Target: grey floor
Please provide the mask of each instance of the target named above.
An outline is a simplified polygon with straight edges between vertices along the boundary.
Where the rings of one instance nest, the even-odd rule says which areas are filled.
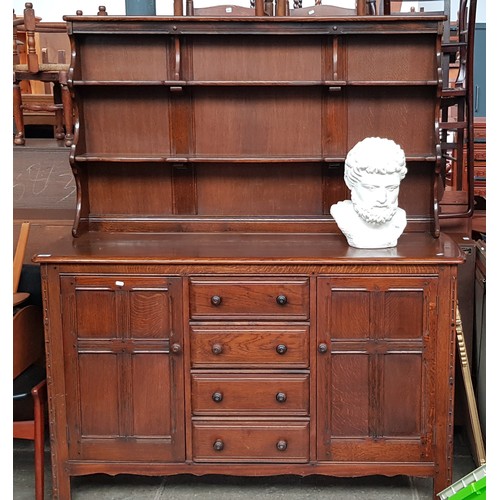
[[[186,475],[163,477],[144,477],[128,475],[121,475],[113,477],[105,475],[91,475],[72,479],[72,500],[129,500],[134,499],[169,500],[247,500],[269,499],[304,500],[310,499],[349,500],[391,500],[395,499],[408,500],[433,499],[432,481],[429,479],[398,476],[390,478],[379,476],[360,478],[335,478],[316,476],[301,478],[293,476],[280,476],[272,478],[245,478],[213,475],[201,477]],[[13,500],[34,500],[34,473],[33,442],[14,439],[13,466],[14,470],[13,485]],[[453,481],[460,479],[476,468],[467,443],[459,432],[455,439]],[[45,490],[47,500],[51,497],[50,452],[46,444]]]

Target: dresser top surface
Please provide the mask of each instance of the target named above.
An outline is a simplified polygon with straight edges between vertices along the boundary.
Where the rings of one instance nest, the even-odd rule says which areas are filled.
[[[426,233],[408,233],[401,236],[396,247],[381,249],[358,249],[348,246],[343,235],[318,233],[241,233],[237,232],[215,233],[124,233],[90,232],[75,239],[66,234],[62,234],[50,241],[32,258],[37,263],[136,264],[200,264],[221,265],[225,264],[318,265],[375,264],[457,264],[463,261],[461,250],[451,238],[444,234],[437,239]]]

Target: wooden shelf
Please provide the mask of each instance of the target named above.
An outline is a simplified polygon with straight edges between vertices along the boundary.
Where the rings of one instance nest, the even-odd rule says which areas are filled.
[[[153,81],[119,80],[106,80],[96,81],[76,80],[72,82],[72,86],[117,86],[121,87],[134,86],[194,87],[224,87],[229,86],[252,87],[263,87],[274,86],[297,87],[324,86],[328,87],[362,86],[435,86],[439,84],[437,80],[372,80],[330,80],[326,81],[318,80],[303,81],[281,80],[194,80],[190,81],[186,80],[159,80]]]
[[[84,163],[94,162],[99,163],[210,163],[248,163],[252,164],[283,163],[343,163],[345,160],[345,156],[326,157],[322,156],[224,156],[192,155],[171,155],[167,153],[161,153],[148,155],[140,154],[123,155],[117,154],[108,154],[87,153],[74,156],[74,161]],[[436,162],[438,156],[421,154],[423,155],[414,155],[406,157],[407,163],[422,162]]]

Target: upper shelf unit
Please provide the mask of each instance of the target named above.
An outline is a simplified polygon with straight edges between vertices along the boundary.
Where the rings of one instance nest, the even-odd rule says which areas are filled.
[[[269,219],[282,217],[327,220],[330,205],[346,197],[342,174],[346,154],[358,141],[370,136],[388,137],[402,146],[412,171],[408,176],[415,185],[402,188],[402,205],[421,227],[437,222],[439,159],[438,115],[442,78],[440,50],[443,16],[373,16],[333,18],[239,18],[66,16],[73,49],[69,84],[75,98],[77,123],[75,140],[70,156],[78,191],[77,234],[80,220],[93,227],[151,227],[151,221],[183,218],[215,219],[263,217]],[[261,198],[263,184],[280,182],[288,188],[271,190],[276,198],[263,209],[250,200]],[[161,199],[163,204],[153,201],[148,192]],[[127,200],[127,204],[117,204],[116,199]],[[114,201],[107,198],[112,188]],[[140,192],[140,202],[132,200]]]

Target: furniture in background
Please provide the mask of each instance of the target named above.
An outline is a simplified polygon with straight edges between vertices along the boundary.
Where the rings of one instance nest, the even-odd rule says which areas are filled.
[[[480,240],[476,242],[477,249],[476,254],[475,293],[475,303],[474,326],[475,333],[474,342],[474,352],[472,360],[472,369],[475,386],[476,396],[481,429],[484,437],[486,440],[486,332],[487,320],[486,311],[486,241]]]
[[[27,303],[30,294],[26,292],[18,292],[18,287],[21,277],[23,260],[29,232],[29,223],[23,223],[14,258],[14,303],[13,326],[13,438],[34,440],[35,478],[35,500],[44,500],[44,455],[45,433],[45,416],[47,396],[44,354],[44,327],[41,305]]]
[[[13,305],[16,306],[25,301],[28,297],[27,293],[18,292],[18,288],[21,275],[25,252],[29,236],[30,224],[29,222],[23,222],[20,228],[20,232],[16,249],[14,256],[13,267]]]
[[[57,56],[57,62],[48,61],[51,50],[43,42],[47,41],[51,35],[63,37],[63,42],[68,42],[65,23],[45,23],[35,16],[33,4],[27,2],[22,17],[17,18],[14,12],[13,25],[13,110],[15,128],[14,145],[25,145],[25,114],[32,113],[46,117],[55,116],[55,138],[64,142],[66,146],[70,146],[73,139],[73,110],[72,99],[67,85],[69,64],[66,60],[66,50],[59,50]],[[40,82],[43,88],[37,88],[38,92],[32,92],[35,88],[32,82]]]
[[[35,500],[42,500],[44,496],[44,470],[45,416],[47,396],[46,389],[46,378],[43,360],[44,354],[43,319],[41,306],[27,305],[19,308],[15,313],[13,319],[13,349],[14,357],[13,402],[13,437],[19,439],[26,439],[34,441],[35,477]]]
[[[454,213],[444,213],[440,216],[443,220],[456,218],[470,219],[474,210],[474,173],[466,166],[472,164],[474,156],[474,142],[471,138],[474,134],[474,87],[473,83],[475,26],[477,0],[460,0],[458,18],[456,25],[456,35],[443,47],[443,52],[455,56],[457,68],[456,75],[442,91],[441,104],[441,145],[443,165],[442,169],[447,177],[447,182],[451,187],[451,191],[467,193],[467,205],[465,210],[459,210]]]
[[[474,195],[486,199],[486,118],[474,117],[473,132],[474,151],[473,162],[471,165],[474,177]],[[469,169],[469,164],[465,164],[468,171]]]

